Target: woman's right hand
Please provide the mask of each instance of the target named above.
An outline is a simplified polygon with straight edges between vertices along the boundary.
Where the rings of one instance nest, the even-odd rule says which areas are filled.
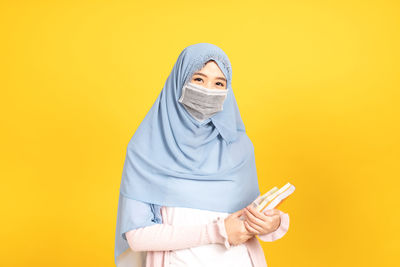
[[[244,224],[244,221],[239,219],[240,216],[244,213],[244,209],[237,211],[229,215],[225,218],[225,227],[228,238],[229,243],[232,245],[238,245],[243,243],[254,236],[254,234],[249,232],[246,228]]]

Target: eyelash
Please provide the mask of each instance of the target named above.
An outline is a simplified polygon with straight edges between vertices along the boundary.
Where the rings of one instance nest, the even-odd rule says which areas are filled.
[[[220,86],[224,86],[224,84],[220,82],[216,82],[222,85]],[[201,80],[203,79],[201,78],[195,78],[194,80],[200,79]]]

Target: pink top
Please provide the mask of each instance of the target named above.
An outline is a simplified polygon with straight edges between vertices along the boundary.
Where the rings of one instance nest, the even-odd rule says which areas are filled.
[[[209,244],[222,244],[226,249],[230,249],[231,245],[229,244],[224,222],[223,215],[212,222],[205,224],[171,225],[167,215],[167,211],[166,207],[162,207],[161,212],[163,223],[131,230],[126,233],[126,237],[130,248],[134,251],[147,251],[146,260],[146,267],[167,267],[169,262],[170,251],[189,248]],[[263,250],[256,236],[243,243],[246,247],[254,267],[266,267],[267,265]],[[277,230],[268,234],[258,236],[262,241],[271,242],[281,238],[285,235],[289,227],[289,214],[280,211],[281,219],[281,223]]]

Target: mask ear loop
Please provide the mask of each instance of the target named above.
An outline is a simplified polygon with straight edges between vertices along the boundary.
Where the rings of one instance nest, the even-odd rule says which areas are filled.
[[[187,83],[185,83],[182,88],[182,92],[180,98],[179,97],[178,102],[182,103],[186,89],[186,87]]]

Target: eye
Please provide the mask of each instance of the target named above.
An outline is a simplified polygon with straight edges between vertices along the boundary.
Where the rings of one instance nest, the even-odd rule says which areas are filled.
[[[220,82],[215,83],[218,85],[219,83],[219,85],[224,87],[224,84]]]
[[[202,81],[202,78],[194,78],[195,81]]]

